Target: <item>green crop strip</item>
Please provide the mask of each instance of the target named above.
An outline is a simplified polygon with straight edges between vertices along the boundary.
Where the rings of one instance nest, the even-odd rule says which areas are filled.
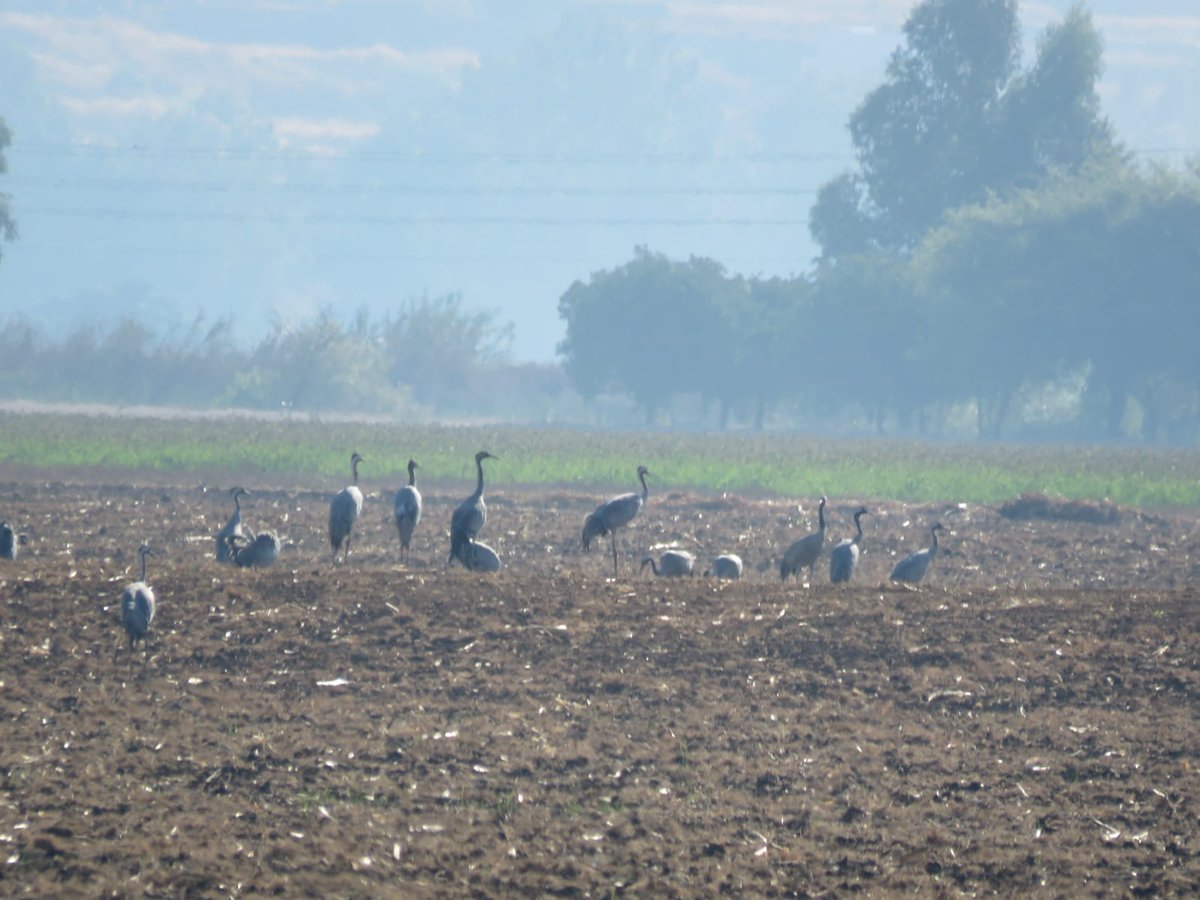
[[[1200,450],[947,444],[892,440],[846,440],[779,435],[642,433],[484,426],[418,426],[302,421],[147,419],[73,415],[5,414],[0,415],[0,464],[54,468],[104,467],[119,471],[204,472],[294,480],[349,476],[349,452],[357,449],[367,460],[360,472],[364,481],[401,483],[408,458],[418,459],[422,479],[473,479],[475,451],[484,447],[501,458],[488,468],[492,484],[561,485],[610,493],[637,488],[634,471],[639,462],[651,468],[653,490],[725,491],[787,496],[861,497],[912,501],[945,500],[992,503],[1029,491],[1080,499],[1103,499],[1139,506],[1200,506]]]

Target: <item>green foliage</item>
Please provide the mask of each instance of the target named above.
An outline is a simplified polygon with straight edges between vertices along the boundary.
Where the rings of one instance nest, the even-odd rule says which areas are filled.
[[[132,473],[151,471],[194,474],[211,479],[301,482],[307,479],[344,480],[349,450],[359,450],[366,459],[361,471],[363,488],[389,490],[404,482],[407,458],[419,460],[424,482],[468,482],[474,477],[472,454],[484,446],[500,457],[490,472],[493,491],[503,492],[506,485],[566,485],[602,493],[636,488],[634,470],[640,462],[651,468],[653,492],[679,490],[724,491],[792,497],[833,496],[925,501],[995,502],[1029,491],[1147,506],[1200,506],[1200,451],[1182,451],[945,444],[897,440],[841,441],[777,435],[596,432],[575,430],[354,424],[332,427],[318,423],[217,420],[159,420],[128,418],[0,414],[0,464],[54,468],[100,466]]]
[[[11,196],[6,193],[0,192],[0,239],[11,241],[15,240],[18,235],[16,222],[12,215]],[[10,146],[12,138],[12,132],[7,126],[3,118],[0,118],[0,174],[7,173],[7,161],[4,151]]]
[[[1096,88],[1101,66],[1099,41],[1089,16],[1077,7],[1042,37],[1034,66],[1026,73],[1019,72],[1020,40],[1015,0],[926,0],[915,7],[904,27],[905,42],[891,57],[884,82],[867,96],[850,118],[849,127],[858,158],[858,171],[837,177],[822,188],[811,215],[811,230],[828,260],[878,247],[903,254],[911,250],[947,210],[984,200],[987,193],[1033,184],[1054,168],[1077,166],[1112,143],[1108,126],[1100,117]]]
[[[612,389],[630,394],[650,419],[676,394],[695,392],[710,398],[720,398],[722,369],[712,358],[732,343],[729,316],[732,295],[745,288],[725,276],[722,266],[710,260],[693,257],[686,263],[675,262],[639,246],[632,261],[615,270],[594,273],[588,283],[575,282],[560,299],[559,316],[566,321],[566,336],[559,346],[569,378],[587,398]]]

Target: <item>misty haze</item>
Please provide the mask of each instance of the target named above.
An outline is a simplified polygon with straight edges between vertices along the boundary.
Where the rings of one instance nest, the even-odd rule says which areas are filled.
[[[373,416],[406,421],[476,420],[615,427],[789,431],[995,439],[1193,443],[1200,437],[1200,373],[1192,342],[1200,324],[1200,69],[1194,64],[1200,17],[1186,0],[1067,2],[750,2],[705,5],[648,2],[312,4],[73,4],[68,14],[19,0],[0,11],[0,156],[0,317],[1,399]]]

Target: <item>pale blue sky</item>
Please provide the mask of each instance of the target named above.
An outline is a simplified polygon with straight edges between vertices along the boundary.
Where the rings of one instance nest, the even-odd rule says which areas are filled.
[[[548,361],[561,334],[556,301],[575,279],[626,262],[639,243],[676,257],[706,255],[743,274],[788,275],[807,270],[814,253],[806,223],[815,189],[851,163],[844,125],[853,107],[879,80],[911,4],[894,0],[504,0],[165,0],[98,3],[9,0],[0,15],[0,112],[16,135],[0,190],[11,193],[22,236],[0,259],[0,313],[54,308],[62,318],[136,309],[158,325],[188,324],[201,309],[209,316],[232,314],[246,339],[257,338],[275,316],[291,322],[330,305],[349,316],[362,305],[378,314],[408,298],[461,291],[468,306],[491,309],[516,326],[515,357]],[[1192,0],[1099,0],[1088,5],[1106,41],[1105,106],[1122,139],[1146,158],[1174,162],[1200,149],[1200,11]],[[1021,3],[1027,49],[1069,2]]]

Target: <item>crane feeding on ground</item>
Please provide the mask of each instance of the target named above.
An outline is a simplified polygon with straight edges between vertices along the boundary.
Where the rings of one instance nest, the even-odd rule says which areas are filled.
[[[641,563],[642,570],[649,564],[655,576],[668,577],[690,576],[694,574],[695,560],[694,556],[686,551],[667,550],[662,553],[657,561],[651,556],[646,556]]]
[[[711,567],[704,574],[706,578],[711,575],[720,579],[737,580],[742,577],[743,569],[743,560],[736,554],[722,554],[715,558]]]
[[[925,577],[933,560],[939,552],[938,531],[944,530],[941,523],[934,523],[931,528],[932,543],[930,547],[913,552],[896,563],[889,576],[892,581],[908,583],[918,583]]]

